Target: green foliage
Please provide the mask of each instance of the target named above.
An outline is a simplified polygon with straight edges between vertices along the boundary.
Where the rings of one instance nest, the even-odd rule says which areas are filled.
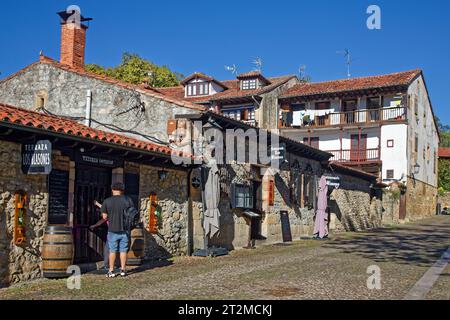
[[[450,148],[450,132],[441,132],[441,138],[440,147],[445,148]]]
[[[450,191],[450,161],[442,159],[440,159],[439,162],[439,169],[438,184],[439,188],[443,188],[446,191]]]
[[[443,187],[439,187],[438,190],[438,195],[441,197],[445,196],[446,191],[445,190]]]
[[[450,126],[445,124],[445,126],[438,117],[436,117],[436,121],[438,128],[440,132],[440,139],[441,137],[440,147],[445,148],[450,148]]]
[[[86,65],[86,70],[98,74],[107,76],[133,84],[138,84],[145,83],[153,87],[164,87],[177,86],[183,77],[180,73],[173,72],[166,66],[159,66],[148,60],[142,58],[136,54],[124,53],[122,57],[122,62],[117,67],[107,68],[94,64]]]
[[[390,196],[391,199],[395,201],[399,200],[401,195],[401,191],[399,189],[393,190],[383,189],[383,193]]]

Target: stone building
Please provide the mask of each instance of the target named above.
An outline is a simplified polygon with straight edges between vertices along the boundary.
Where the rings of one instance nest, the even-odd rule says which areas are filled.
[[[66,225],[72,227],[74,236],[74,264],[90,263],[102,260],[104,242],[101,237],[101,230],[91,231],[88,227],[100,220],[100,212],[95,210],[94,200],[101,202],[110,195],[111,182],[120,181],[125,184],[125,193],[131,197],[140,209],[143,226],[148,230],[150,213],[149,204],[151,193],[158,196],[157,205],[162,214],[157,235],[145,231],[146,258],[173,255],[186,255],[189,241],[188,225],[189,197],[188,183],[189,167],[173,165],[171,159],[173,152],[170,148],[88,127],[71,120],[43,114],[0,103],[0,155],[2,159],[0,171],[0,286],[41,277],[42,265],[41,254],[44,231],[48,225]],[[43,142],[48,143],[47,164],[49,172],[32,172],[25,164],[27,146],[38,146]],[[25,237],[20,243],[15,240],[16,222],[16,194],[26,194],[26,215],[24,219]]]
[[[323,175],[333,175],[340,181],[340,187],[336,189],[330,188],[331,199],[330,206],[330,227],[332,231],[358,231],[377,227],[381,225],[382,215],[380,197],[375,196],[375,190],[377,177],[362,171],[327,162],[331,155],[293,140],[275,135],[279,140],[279,145],[285,145],[285,161],[275,165],[248,161],[248,154],[251,149],[246,149],[247,157],[245,162],[227,159],[217,161],[224,155],[220,155],[214,160],[219,164],[221,197],[219,205],[220,217],[220,229],[218,235],[212,238],[210,244],[230,249],[247,248],[255,245],[288,242],[313,235],[318,180]],[[209,130],[213,129],[223,133],[224,149],[230,148],[228,142],[230,131],[225,132],[228,128],[239,129],[249,137],[254,129],[260,143],[260,134],[263,130],[208,110],[198,115],[181,115],[177,117],[178,121],[191,120],[194,142],[199,135],[195,131],[203,130],[203,136],[211,136]],[[193,245],[195,249],[204,248],[204,233],[202,225],[203,209],[202,196],[199,188],[194,188],[191,182],[190,188],[192,211]],[[192,171],[192,178],[201,176],[200,168]],[[248,199],[243,205],[236,205],[239,201],[239,197]],[[216,146],[221,137],[220,133],[213,140]],[[273,138],[270,138],[268,148],[271,149]],[[248,145],[253,142],[249,140]]]
[[[293,75],[265,78],[261,72],[257,71],[252,71],[237,75],[235,80],[226,80],[220,81],[210,76],[198,72],[191,75],[182,81],[180,86],[168,88],[160,88],[154,89],[166,96],[202,105],[208,109],[212,109],[234,119],[239,120],[251,125],[269,129],[276,127],[276,116],[278,107],[277,103],[277,99],[280,94],[294,85],[299,83],[298,78]]]
[[[167,142],[166,127],[167,120],[172,118],[177,114],[194,113],[205,109],[202,105],[165,96],[146,85],[134,85],[108,77],[88,72],[84,68],[84,56],[87,27],[83,23],[79,29],[72,23],[63,22],[61,26],[61,57],[59,61],[41,55],[39,60],[8,77],[0,81],[0,102],[16,106],[30,110],[46,112],[55,115],[69,117],[79,122],[97,129],[109,131],[115,131],[135,138],[149,140],[159,143]]]

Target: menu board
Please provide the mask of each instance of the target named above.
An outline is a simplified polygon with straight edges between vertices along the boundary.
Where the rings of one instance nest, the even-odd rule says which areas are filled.
[[[281,211],[280,214],[281,221],[282,233],[283,242],[292,242],[292,237],[290,224],[288,212],[286,211]]]
[[[69,179],[69,171],[53,170],[52,171],[49,176],[49,224],[67,224],[68,208]]]

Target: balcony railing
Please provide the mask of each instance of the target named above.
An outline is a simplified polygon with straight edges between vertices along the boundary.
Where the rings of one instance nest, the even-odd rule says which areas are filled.
[[[325,151],[334,155],[330,160],[332,161],[347,163],[354,163],[371,162],[380,160],[380,152],[379,148],[372,148],[374,149],[351,150],[337,150]]]
[[[291,112],[287,112],[280,121],[281,128],[304,127],[326,127],[331,126],[354,125],[387,122],[403,121],[407,119],[407,108],[404,106],[397,106],[399,107],[394,107],[374,109],[369,109],[332,113],[322,115],[318,115],[316,110],[311,110],[306,112],[302,119],[300,119]]]

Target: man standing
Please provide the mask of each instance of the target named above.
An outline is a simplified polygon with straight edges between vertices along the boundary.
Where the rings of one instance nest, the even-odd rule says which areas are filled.
[[[114,273],[114,263],[116,259],[116,253],[119,252],[121,265],[120,276],[125,277],[126,275],[126,264],[129,241],[129,236],[126,227],[124,224],[124,215],[126,210],[131,206],[133,206],[132,200],[124,195],[124,184],[119,182],[112,185],[112,196],[103,202],[101,210],[103,219],[108,220],[109,224],[108,235],[107,237],[110,254],[109,255],[109,270],[107,277],[112,278],[116,276]]]

